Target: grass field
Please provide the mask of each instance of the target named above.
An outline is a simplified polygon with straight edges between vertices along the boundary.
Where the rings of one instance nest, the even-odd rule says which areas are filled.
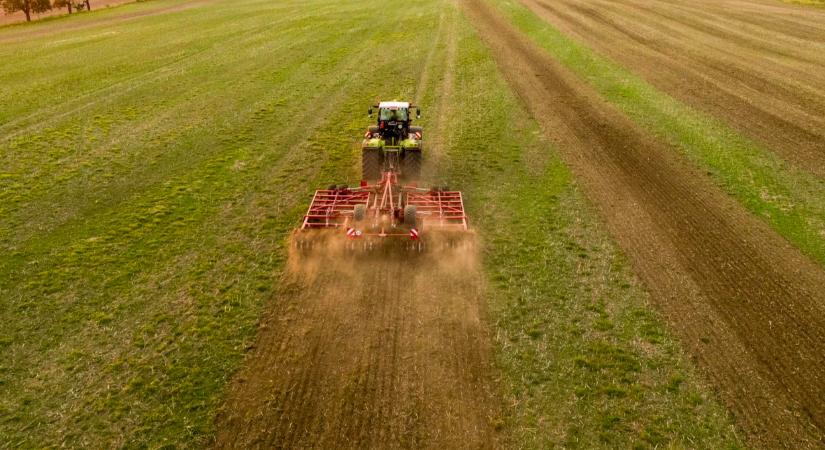
[[[552,143],[502,76],[491,54],[459,7],[449,1],[429,0],[390,10],[373,0],[347,2],[246,0],[205,2],[155,0],[33,25],[0,29],[0,240],[0,447],[200,447],[213,444],[228,385],[243,364],[261,322],[280,296],[287,259],[286,242],[316,187],[359,179],[357,141],[368,122],[365,107],[378,99],[409,98],[423,105],[429,179],[464,191],[473,226],[480,236],[483,302],[489,309],[495,387],[503,409],[492,425],[504,445],[516,448],[740,448],[744,441],[728,413],[652,306],[649,295]],[[761,147],[659,93],[619,67],[599,59],[510,2],[494,1],[527,35],[593,85],[631,118],[680,150],[732,196],[818,262],[825,261],[823,181],[787,166]]]

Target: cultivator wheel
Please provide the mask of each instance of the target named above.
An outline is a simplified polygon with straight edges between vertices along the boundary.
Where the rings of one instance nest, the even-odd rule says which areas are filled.
[[[367,210],[367,206],[363,204],[355,205],[353,212],[353,220],[357,223],[361,223],[366,218]]]
[[[404,209],[403,223],[407,226],[414,229],[417,225],[417,205],[406,205]]]

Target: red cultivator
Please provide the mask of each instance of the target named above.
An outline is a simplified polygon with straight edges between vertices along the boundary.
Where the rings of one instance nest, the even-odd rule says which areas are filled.
[[[301,238],[300,234],[312,230],[337,229],[346,240],[348,249],[372,249],[381,241],[391,240],[402,243],[406,249],[421,251],[426,241],[425,232],[440,230],[439,235],[448,236],[442,242],[454,242],[455,236],[468,229],[461,192],[437,188],[425,189],[410,185],[401,185],[394,171],[385,171],[377,184],[362,182],[358,188],[338,187],[316,191],[299,231],[298,246],[306,246],[308,241]]]
[[[358,188],[336,186],[316,192],[294,240],[298,248],[312,247],[319,239],[319,235],[328,237],[331,233],[311,233],[315,231],[327,230],[339,234],[348,249],[371,249],[388,242],[396,242],[410,250],[421,251],[426,244],[444,244],[450,246],[464,242],[468,226],[461,193],[443,188],[423,189],[407,182],[419,178],[423,145],[421,128],[412,126],[411,108],[416,108],[416,117],[420,117],[420,109],[406,102],[382,102],[377,105],[378,111],[377,124],[368,128],[362,143],[362,176],[363,180]],[[408,183],[401,184],[399,177]]]

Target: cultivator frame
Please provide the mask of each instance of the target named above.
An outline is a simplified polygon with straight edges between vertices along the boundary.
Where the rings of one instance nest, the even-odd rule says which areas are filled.
[[[372,184],[362,181],[358,188],[338,187],[316,191],[305,215],[299,232],[308,232],[314,230],[340,230],[349,242],[363,242],[366,248],[372,248],[377,242],[390,240],[406,243],[408,248],[423,251],[425,239],[424,233],[431,230],[460,233],[468,230],[468,220],[465,212],[462,193],[438,188],[420,188],[413,184],[401,185],[396,172],[386,170],[378,183]]]

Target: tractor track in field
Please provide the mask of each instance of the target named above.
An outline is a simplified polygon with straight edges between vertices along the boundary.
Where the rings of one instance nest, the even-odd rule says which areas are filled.
[[[452,111],[451,104],[454,86],[454,69],[457,58],[457,44],[456,21],[451,18],[443,28],[443,39],[445,47],[444,61],[440,63],[445,69],[442,78],[435,83],[431,89],[438,93],[436,104],[437,114],[433,126],[428,133],[425,129],[427,137],[425,151],[426,156],[422,178],[431,181],[436,181],[442,174],[450,172],[450,161],[447,157],[450,135],[447,128]],[[445,8],[442,14],[458,14],[457,10],[453,8]],[[422,92],[429,87],[423,81],[423,76],[417,92]],[[428,65],[433,62],[428,57]]]
[[[808,15],[799,14],[796,8],[730,0],[699,4],[682,1],[595,0],[587,3],[571,1],[522,0],[527,7],[562,31],[632,70],[663,91],[698,109],[721,118],[744,134],[762,142],[788,161],[819,176],[825,175],[825,74],[825,13],[811,8]],[[796,33],[800,29],[808,29],[807,35]],[[812,21],[810,16],[819,17],[821,22]]]
[[[334,249],[325,248],[316,254],[290,257],[290,270],[282,281],[273,309],[262,321],[260,333],[249,359],[229,390],[227,406],[218,418],[218,448],[489,448],[494,446],[495,394],[491,389],[490,337],[485,325],[481,277],[473,251],[452,253],[447,259],[411,258],[402,254],[375,254],[360,258],[344,258]]]
[[[713,185],[712,180],[682,159],[678,151],[657,140],[603,100],[593,89],[518,32],[484,0],[463,0],[464,9],[489,47],[509,83],[555,143],[603,217],[611,234],[615,237],[652,294],[653,301],[735,415],[754,446],[773,448],[818,448],[825,444],[825,356],[825,271]]]

